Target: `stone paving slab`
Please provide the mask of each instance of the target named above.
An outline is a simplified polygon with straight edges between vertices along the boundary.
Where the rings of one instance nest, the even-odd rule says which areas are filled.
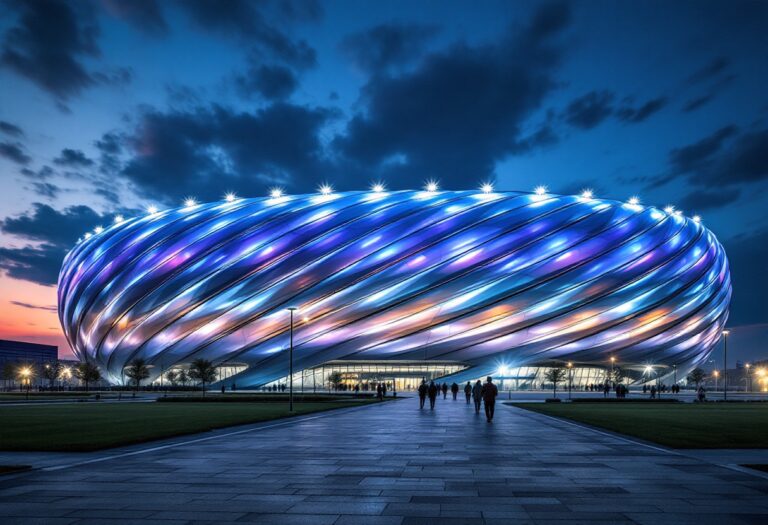
[[[116,525],[124,523],[201,524],[239,523],[337,525],[479,524],[648,523],[768,524],[768,479],[709,463],[694,457],[643,444],[505,405],[497,407],[497,420],[489,424],[462,401],[440,400],[435,411],[418,410],[418,400],[412,399],[326,414],[240,432],[219,432],[202,441],[199,435],[169,446],[132,447],[130,456],[115,450],[95,457],[109,459],[48,471],[39,470],[0,479],[0,524],[89,524]],[[57,456],[54,466],[64,465],[64,456]]]

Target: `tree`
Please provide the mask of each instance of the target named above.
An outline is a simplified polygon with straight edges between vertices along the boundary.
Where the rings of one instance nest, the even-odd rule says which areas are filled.
[[[706,377],[705,373],[702,369],[697,367],[688,374],[687,379],[688,383],[694,383],[697,389]]]
[[[561,367],[553,367],[546,371],[544,376],[545,380],[553,384],[553,397],[557,397],[556,392],[557,384],[565,379],[567,373],[565,369]]]
[[[328,382],[332,385],[334,389],[338,390],[343,381],[343,375],[339,372],[332,372],[328,377]]]
[[[52,390],[55,382],[59,377],[63,369],[63,365],[60,361],[56,360],[45,364],[42,369],[42,373],[43,377],[49,381],[49,386]]]
[[[610,380],[614,385],[622,382],[626,376],[625,372],[622,368],[615,366],[612,371],[613,372],[609,372],[609,376]]]
[[[133,381],[135,390],[138,391],[140,386],[141,381],[148,378],[150,374],[149,366],[147,364],[145,359],[137,358],[129,363],[125,370],[126,375]]]
[[[9,362],[9,361],[4,363],[2,370],[2,376],[6,383],[6,387],[11,387],[16,375],[16,366],[13,362]]]
[[[179,376],[180,374],[175,370],[171,369],[165,374],[166,378],[171,384],[172,388],[176,386],[179,380]]]
[[[87,393],[90,382],[95,382],[101,380],[101,375],[100,371],[96,365],[87,361],[85,361],[78,364],[74,372],[75,376],[83,383]]]
[[[178,372],[178,376],[177,380],[182,386],[186,386],[186,385],[189,380],[188,374],[186,370],[182,369]]]
[[[195,359],[190,366],[189,371],[189,377],[200,382],[202,386],[203,393],[203,397],[205,397],[206,388],[206,384],[213,382],[216,380],[217,371],[212,362],[201,358],[202,359]]]

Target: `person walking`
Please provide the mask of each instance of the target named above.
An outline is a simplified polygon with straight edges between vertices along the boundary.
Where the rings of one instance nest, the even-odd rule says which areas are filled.
[[[438,389],[437,385],[435,385],[434,381],[431,381],[428,388],[428,395],[430,403],[430,409],[432,410],[434,409],[435,403],[438,393]]]
[[[482,400],[482,389],[483,389],[481,381],[478,379],[472,389],[472,395],[474,403],[476,415],[480,413],[480,408]]]
[[[491,422],[494,416],[495,404],[495,400],[498,394],[498,390],[496,386],[492,381],[492,377],[488,375],[487,381],[482,388],[482,395],[484,403],[486,417],[488,422]]]
[[[383,383],[382,386],[382,398],[386,397],[387,389],[386,383]]]
[[[472,393],[472,387],[469,381],[468,381],[464,388],[464,391],[466,399],[466,404],[470,404],[471,397]]]
[[[384,399],[383,398],[382,393],[382,389],[381,384],[377,384],[376,390],[377,398],[380,400]]]
[[[447,383],[443,383],[441,387],[444,398],[445,400],[447,397],[448,387]]]
[[[418,388],[418,392],[420,404],[420,409],[423,409],[428,391],[428,387],[425,379],[424,378]]]
[[[456,402],[459,389],[459,388],[458,384],[454,382],[451,386],[451,390],[454,402],[455,400]]]

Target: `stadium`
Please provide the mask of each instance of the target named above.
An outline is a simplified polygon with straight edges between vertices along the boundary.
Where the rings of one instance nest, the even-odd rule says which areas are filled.
[[[622,202],[594,198],[590,192],[572,196],[549,194],[543,187],[534,192],[500,192],[487,185],[478,191],[439,191],[435,184],[422,191],[387,191],[378,185],[369,191],[332,192],[290,196],[275,190],[265,198],[234,198],[200,204],[190,200],[183,206],[122,220],[86,236],[66,256],[58,280],[59,317],[66,336],[79,359],[96,363],[110,382],[124,383],[123,370],[134,358],[147,360],[154,380],[199,358],[211,360],[219,369],[219,385],[255,388],[287,381],[291,340],[296,388],[325,388],[332,374],[351,384],[385,381],[401,391],[413,388],[423,377],[463,381],[494,374],[505,388],[536,388],[548,366],[571,366],[575,385],[604,381],[608,372],[620,367],[627,382],[682,379],[690,369],[707,361],[726,323],[732,288],[724,249],[697,217],[689,218],[674,209],[644,206],[635,198]]]

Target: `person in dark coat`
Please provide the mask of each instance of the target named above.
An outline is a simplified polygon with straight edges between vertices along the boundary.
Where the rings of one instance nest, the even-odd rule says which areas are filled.
[[[484,403],[486,416],[488,422],[491,422],[494,416],[495,404],[495,400],[498,394],[498,390],[495,384],[492,383],[492,377],[488,375],[487,381],[482,388],[482,395]]]
[[[383,383],[381,388],[382,390],[382,398],[386,397],[387,389],[386,385],[387,384]]]
[[[420,409],[423,409],[428,391],[428,387],[426,381],[423,379],[421,383],[418,388],[418,392],[420,404]]]
[[[376,390],[377,396],[377,397],[380,401],[383,397],[382,394],[382,388],[381,384],[377,384]]]
[[[444,398],[445,399],[446,399],[448,390],[448,386],[447,383],[443,383],[441,387]]]
[[[464,391],[466,399],[466,404],[470,404],[471,397],[472,393],[472,387],[469,381],[468,381],[464,388]]]
[[[457,395],[459,391],[459,387],[457,383],[453,382],[451,386],[451,390],[454,402],[456,399],[457,401]]]
[[[431,381],[428,388],[428,394],[430,402],[430,409],[434,409],[435,403],[438,393],[438,388],[433,381]]]
[[[475,407],[476,414],[479,414],[482,400],[482,389],[483,389],[481,381],[478,379],[472,389],[472,395]]]

